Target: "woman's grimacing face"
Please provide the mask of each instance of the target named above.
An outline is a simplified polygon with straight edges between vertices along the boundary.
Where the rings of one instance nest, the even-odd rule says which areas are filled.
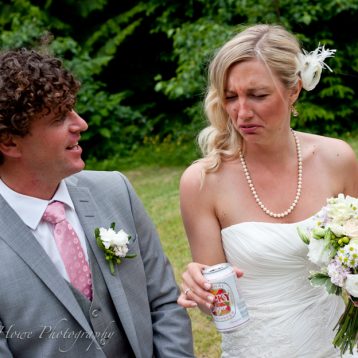
[[[280,129],[289,126],[291,105],[295,100],[297,96],[292,95],[293,91],[286,88],[275,74],[270,71],[264,63],[256,59],[253,59],[235,64],[229,69],[225,89],[225,93],[224,108],[232,121],[235,128],[243,138],[244,140],[255,141],[260,140],[260,137],[269,135],[275,133]]]

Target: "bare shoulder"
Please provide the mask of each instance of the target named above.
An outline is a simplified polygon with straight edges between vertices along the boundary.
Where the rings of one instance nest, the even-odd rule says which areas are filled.
[[[180,201],[182,205],[188,204],[193,208],[196,204],[197,210],[206,210],[210,211],[214,210],[216,199],[219,194],[220,181],[222,181],[222,166],[217,170],[213,172],[204,172],[208,165],[208,161],[204,158],[195,162],[186,169],[182,175],[180,182]]]
[[[204,164],[202,160],[198,160],[185,169],[185,170],[182,175],[180,181],[180,185],[191,185],[200,183],[200,182],[204,168]]]
[[[350,145],[343,140],[327,137],[304,133],[300,133],[304,146],[303,153],[303,158],[314,173],[316,180],[320,175],[326,184],[329,180],[332,184],[332,193],[336,194],[341,192],[353,196],[358,196],[358,163],[356,154]]]
[[[182,175],[180,182],[180,188],[183,189],[187,188],[198,189],[206,190],[210,184],[213,178],[216,177],[216,172],[204,173],[207,166],[207,159],[204,158],[197,161],[192,164],[186,169]]]
[[[306,133],[301,133],[302,138],[308,149],[308,155],[316,155],[322,160],[327,161],[331,163],[345,165],[356,164],[357,162],[356,154],[350,145],[346,142],[340,139]]]

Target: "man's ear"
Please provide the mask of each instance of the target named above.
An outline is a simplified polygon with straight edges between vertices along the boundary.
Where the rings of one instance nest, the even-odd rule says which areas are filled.
[[[18,140],[16,140],[20,137],[9,134],[2,134],[0,137],[0,152],[5,156],[3,157],[18,158],[21,156],[21,152],[19,149]]]

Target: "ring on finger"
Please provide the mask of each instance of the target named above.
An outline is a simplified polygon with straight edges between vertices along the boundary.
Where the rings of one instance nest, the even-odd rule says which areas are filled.
[[[191,290],[191,288],[186,288],[184,291],[185,296],[187,296],[187,295]]]

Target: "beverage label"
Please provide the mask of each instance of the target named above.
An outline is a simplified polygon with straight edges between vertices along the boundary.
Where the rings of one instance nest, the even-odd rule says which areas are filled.
[[[231,318],[235,315],[235,302],[233,302],[233,295],[231,291],[229,286],[225,283],[214,283],[211,292],[215,297],[213,304],[214,306],[212,310],[212,313],[216,321],[222,321],[227,320]]]
[[[230,265],[226,264],[220,264],[209,267],[204,270],[204,275],[212,285],[210,291],[215,296],[213,304],[213,307],[211,311],[213,319],[218,330],[222,332],[230,331],[236,329],[249,320],[249,315],[244,301],[239,294],[237,284],[237,278]]]

